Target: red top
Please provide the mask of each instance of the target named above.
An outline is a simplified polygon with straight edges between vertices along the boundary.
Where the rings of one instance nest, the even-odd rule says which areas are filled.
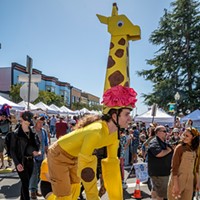
[[[67,132],[68,126],[66,122],[61,120],[58,122],[56,122],[56,137],[57,139],[62,136],[66,134]]]

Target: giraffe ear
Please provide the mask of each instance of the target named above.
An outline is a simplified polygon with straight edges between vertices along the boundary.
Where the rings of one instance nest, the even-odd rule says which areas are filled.
[[[107,17],[97,14],[97,16],[101,23],[106,24],[108,24],[108,17]]]

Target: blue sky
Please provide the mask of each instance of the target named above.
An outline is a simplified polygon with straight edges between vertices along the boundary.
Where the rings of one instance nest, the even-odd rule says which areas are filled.
[[[102,97],[106,70],[110,39],[110,35],[107,31],[107,26],[100,23],[95,14],[110,16],[112,11],[112,4],[116,2],[119,8],[118,13],[126,15],[133,24],[141,26],[141,40],[130,42],[129,46],[131,86],[138,92],[137,115],[147,111],[147,106],[143,105],[142,93],[152,93],[152,83],[136,75],[136,71],[144,69],[152,68],[146,64],[146,59],[152,59],[158,47],[151,45],[148,40],[150,35],[159,25],[159,19],[163,16],[165,8],[170,10],[170,4],[173,0],[121,0],[114,1],[108,0],[7,0],[0,0],[0,41],[2,48],[0,51],[0,67],[9,67],[13,61],[26,66],[26,56],[29,55],[33,60],[33,68],[40,70],[43,74],[56,77],[61,81],[67,82],[83,91],[93,94],[101,98]]]

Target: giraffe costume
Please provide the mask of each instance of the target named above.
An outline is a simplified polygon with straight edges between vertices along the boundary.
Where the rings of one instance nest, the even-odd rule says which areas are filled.
[[[83,183],[87,199],[90,200],[99,200],[96,175],[97,159],[95,155],[93,155],[94,150],[104,147],[107,147],[107,158],[102,160],[102,170],[105,186],[110,200],[122,200],[123,196],[119,160],[117,156],[119,142],[116,123],[115,125],[111,119],[107,121],[102,118],[101,120],[95,121],[88,125],[77,129],[72,132],[61,137],[52,145],[49,148],[47,157],[48,161],[49,174],[53,192],[56,195],[55,200],[77,200],[80,190],[80,180]],[[127,52],[128,54],[128,39],[140,39],[140,32],[139,27],[133,25],[126,16],[117,14],[117,5],[113,4],[112,16],[108,18],[99,15],[97,15],[101,22],[106,22],[106,19],[108,19],[108,26],[111,30],[113,46],[109,54],[109,58],[106,78],[103,99],[104,108],[103,113],[104,115],[108,114],[109,110],[113,108],[117,109],[124,108],[134,108],[136,100],[136,93],[132,88],[124,87],[125,86],[129,86],[129,78]],[[130,111],[126,111],[127,115],[123,116],[127,121],[127,125],[130,118]],[[121,31],[117,30],[115,26],[119,21],[120,23]],[[116,91],[113,93],[112,88]],[[75,188],[73,193],[73,188]]]
[[[124,15],[118,15],[118,8],[116,3],[113,3],[112,15],[111,17],[107,17],[100,15],[96,14],[102,24],[107,24],[108,28],[108,32],[111,34],[111,38],[109,54],[107,65],[107,69],[105,81],[104,90],[105,91],[108,89],[117,85],[120,85],[128,87],[130,86],[129,65],[129,40],[139,40],[140,38],[140,27],[132,24],[130,20]]]

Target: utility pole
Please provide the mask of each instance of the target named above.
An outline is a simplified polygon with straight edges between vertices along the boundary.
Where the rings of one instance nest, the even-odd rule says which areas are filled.
[[[29,75],[28,82],[28,101],[27,110],[30,110],[30,98],[31,86],[31,82],[32,68],[33,61],[32,58],[27,55],[26,70],[27,71]]]

